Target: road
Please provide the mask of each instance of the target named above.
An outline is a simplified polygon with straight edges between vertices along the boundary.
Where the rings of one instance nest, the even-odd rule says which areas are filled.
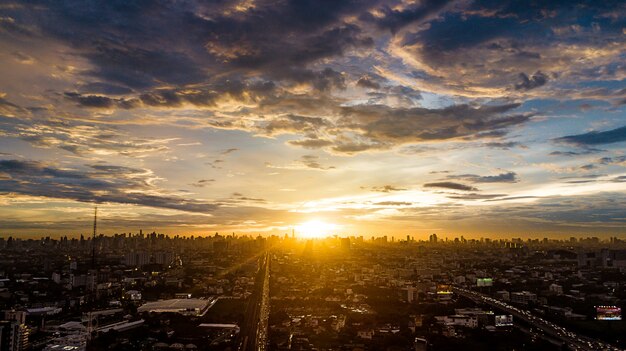
[[[514,319],[522,320],[545,333],[552,338],[561,341],[572,350],[589,351],[603,350],[616,351],[622,350],[598,340],[576,334],[566,329],[535,315],[528,311],[520,309],[507,303],[478,292],[458,287],[454,287],[454,292],[461,296],[468,298],[476,302],[487,304],[514,316]]]
[[[255,283],[253,291],[248,300],[241,330],[239,336],[238,351],[264,351],[267,347],[267,340],[269,309],[269,272],[270,258],[267,252],[261,259],[260,268],[255,279]]]

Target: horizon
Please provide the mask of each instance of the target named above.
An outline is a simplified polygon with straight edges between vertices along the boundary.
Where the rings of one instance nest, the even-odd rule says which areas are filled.
[[[498,236],[468,236],[461,234],[432,233],[426,234],[381,234],[363,235],[357,234],[335,233],[309,235],[296,232],[285,232],[281,233],[275,232],[209,232],[202,234],[174,234],[157,231],[141,231],[134,232],[117,232],[105,233],[98,231],[97,237],[110,238],[123,235],[125,238],[138,237],[148,238],[151,234],[162,235],[169,239],[178,238],[186,239],[195,238],[245,238],[254,239],[260,237],[264,238],[293,239],[300,241],[306,241],[310,240],[317,241],[348,238],[353,239],[362,239],[366,241],[387,238],[387,243],[394,243],[407,242],[407,236],[411,238],[408,242],[419,243],[428,243],[430,235],[436,234],[438,238],[437,243],[454,243],[455,239],[473,241],[491,240],[495,242],[503,241],[510,242],[519,240],[523,242],[548,239],[549,241],[570,242],[572,238],[576,239],[576,243],[592,240],[597,240],[601,242],[611,242],[614,238],[622,240],[618,237],[602,234],[583,234],[567,236],[563,234],[555,235],[547,235],[533,234],[521,236],[502,234]],[[65,238],[70,239],[78,239],[82,237],[87,241],[92,239],[93,233],[87,232],[71,234],[32,234],[15,236],[11,235],[4,236],[0,234],[0,239],[6,240],[10,237],[14,239],[31,240],[41,240],[45,239],[58,240]]]

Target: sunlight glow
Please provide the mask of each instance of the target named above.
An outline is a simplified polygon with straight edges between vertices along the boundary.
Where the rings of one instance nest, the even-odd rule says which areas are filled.
[[[335,233],[338,228],[337,225],[318,220],[312,220],[300,224],[295,227],[296,235],[301,238],[322,238],[327,237]]]

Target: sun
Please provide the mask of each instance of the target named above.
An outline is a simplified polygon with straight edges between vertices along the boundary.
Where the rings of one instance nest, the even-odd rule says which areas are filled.
[[[298,225],[295,228],[297,235],[302,238],[322,238],[327,237],[335,233],[338,227],[337,225],[318,220],[312,220],[305,222]]]

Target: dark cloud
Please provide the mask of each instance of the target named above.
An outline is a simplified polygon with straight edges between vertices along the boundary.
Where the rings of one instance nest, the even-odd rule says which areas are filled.
[[[85,107],[102,108],[110,108],[116,105],[117,100],[105,96],[93,95],[82,95],[75,93],[68,93],[70,92],[64,94],[70,99]]]
[[[239,151],[239,149],[237,148],[231,148],[227,149],[221,152],[222,155],[225,155],[233,153],[237,151]]]
[[[0,92],[0,117],[6,116],[15,117],[20,115],[24,116],[29,114],[28,110],[24,108],[5,99]]]
[[[530,120],[531,116],[526,114],[517,114],[509,115],[505,113],[518,107],[519,103],[504,105],[473,107],[466,105],[457,105],[441,109],[411,108],[393,108],[383,105],[360,105],[344,107],[342,111],[343,116],[337,124],[345,129],[353,129],[360,132],[366,137],[379,144],[443,140],[465,137],[480,138],[488,137],[492,135],[480,135],[486,132],[505,132],[506,128],[524,123]]]
[[[377,9],[381,15],[377,16],[374,16],[369,13],[361,17],[367,21],[373,21],[378,27],[389,30],[393,33],[408,25],[425,19],[436,14],[452,1],[444,0],[427,0],[425,1],[421,1],[414,5],[400,10],[392,8],[388,6],[384,6]]]
[[[35,59],[32,57],[24,53],[19,51],[16,51],[12,53],[12,54],[16,61],[23,64],[31,64],[35,62]]]
[[[331,149],[334,152],[338,154],[343,154],[352,155],[357,153],[364,152],[370,150],[383,150],[387,149],[391,146],[387,143],[378,142],[374,141],[363,142],[359,141],[352,141],[344,140],[336,143]]]
[[[602,132],[594,131],[586,133],[566,136],[555,139],[556,142],[568,144],[585,147],[588,146],[601,145],[621,142],[626,141],[626,126]]]
[[[181,85],[199,83],[207,78],[206,71],[197,63],[184,53],[167,51],[159,49],[148,49],[133,47],[117,47],[105,42],[97,43],[94,51],[86,55],[98,68],[88,73],[96,77],[137,89],[143,89],[157,86],[161,84],[176,85]]]
[[[346,87],[345,78],[343,74],[330,68],[325,68],[324,70],[318,71],[298,69],[294,69],[290,71],[283,71],[280,76],[298,83],[308,83],[316,89],[320,91],[327,91],[331,89],[345,89]]]
[[[618,176],[614,178],[613,177],[613,182],[620,182],[618,183],[626,182],[626,176]]]
[[[423,185],[424,187],[429,188],[440,188],[453,190],[472,191],[477,191],[478,189],[474,187],[467,185],[459,183],[453,182],[434,182],[430,183],[427,183]]]
[[[258,1],[249,9],[241,12],[232,1],[204,2],[199,1],[138,3],[113,0],[101,5],[69,0],[56,2],[41,0],[25,4],[26,10],[16,9],[9,11],[18,18],[3,17],[0,26],[18,32],[20,22],[30,23],[44,35],[65,42],[90,61],[94,68],[84,73],[100,80],[138,90],[152,89],[161,86],[182,86],[206,82],[215,74],[233,71],[246,71],[252,74],[261,71],[266,77],[299,83],[307,82],[321,90],[343,85],[343,79],[332,69],[313,70],[305,67],[320,60],[339,55],[350,49],[371,46],[374,42],[355,24],[344,21],[345,16],[357,15],[369,6],[367,1]],[[45,7],[47,11],[37,11],[29,8]]]
[[[519,181],[515,172],[507,172],[492,176],[482,176],[474,174],[449,175],[445,178],[449,179],[464,180],[474,183],[514,183]]]
[[[287,169],[299,170],[306,169],[311,169],[321,171],[326,171],[336,169],[336,166],[328,166],[321,164],[319,156],[313,155],[304,155],[290,164],[286,165],[273,165],[272,163],[268,162],[265,163],[266,167],[272,168]]]
[[[403,51],[403,55],[420,63],[414,67],[427,72],[427,77],[421,78],[445,91],[467,96],[504,96],[517,92],[539,96],[533,90],[551,81],[578,82],[588,80],[608,80],[624,69],[619,57],[619,50],[607,51],[607,47],[621,42],[623,21],[616,20],[623,11],[623,6],[618,1],[594,2],[588,0],[537,2],[531,3],[512,0],[497,1],[487,0],[457,3],[439,13],[437,19],[398,33],[397,47]],[[558,91],[543,89],[542,94],[568,98]],[[580,49],[591,50],[595,54],[580,54]],[[532,75],[518,72],[537,72]]]
[[[485,146],[489,148],[496,149],[508,150],[515,147],[525,149],[528,147],[527,146],[521,143],[517,142],[502,142],[496,141],[494,142],[490,142],[484,143],[484,147]]]
[[[35,35],[34,28],[28,26],[17,22],[16,19],[8,16],[0,16],[0,33],[4,32],[12,34],[29,37]]]
[[[215,182],[215,179],[203,179],[199,180],[189,185],[193,185],[192,186],[201,188],[206,186],[213,182]]]
[[[523,196],[512,196],[499,198],[489,199],[485,201],[507,201],[516,200],[531,199],[535,199],[542,198],[539,196],[527,196],[521,195]]]
[[[207,213],[216,209],[217,205],[203,201],[187,199],[165,193],[154,186],[155,177],[149,170],[107,165],[89,165],[90,170],[64,169],[36,161],[10,160],[0,160],[0,173],[7,177],[0,178],[0,192],[73,200],[83,202],[129,204],[193,212]]]
[[[374,186],[368,189],[372,190],[371,191],[388,193],[390,192],[403,191],[408,189],[392,185],[384,185],[382,186]],[[366,187],[362,187],[362,189],[367,189]]]
[[[81,94],[86,95],[102,94],[107,95],[124,95],[131,94],[132,90],[126,87],[118,85],[102,82],[93,82],[85,84],[79,87]]]
[[[263,134],[272,135],[287,133],[295,133],[312,134],[314,135],[319,132],[322,128],[330,126],[330,122],[324,118],[293,115],[288,115],[288,116],[276,118],[265,123],[261,123],[258,128],[263,131]]]
[[[219,100],[229,98],[244,102],[258,102],[272,96],[276,87],[272,81],[256,81],[226,80],[216,82],[210,85],[198,86],[192,89],[181,88],[177,89],[160,89],[133,96],[119,97],[110,97],[105,95],[83,94],[75,92],[66,92],[65,97],[85,107],[108,109],[112,107],[126,109],[145,107],[175,108],[188,104],[198,107],[214,107]]]
[[[383,104],[387,104],[390,102],[398,102],[392,104],[408,107],[412,107],[417,105],[417,102],[423,98],[421,92],[409,87],[401,85],[394,85],[392,86],[382,86],[376,91],[371,91],[367,93],[369,105]]]
[[[357,86],[368,89],[380,89],[381,85],[375,80],[368,76],[364,76],[360,78],[359,79],[356,84]]]
[[[314,155],[305,155],[300,158],[300,162],[305,166],[308,168],[311,168],[321,170],[326,170],[335,169],[335,167],[333,166],[323,166],[319,161],[319,157]]]
[[[226,199],[219,200],[219,204],[221,205],[230,206],[242,204],[253,203],[267,203],[267,200],[260,198],[255,198],[246,196],[243,194],[238,192],[234,192],[230,198]]]
[[[219,165],[225,162],[223,159],[216,159],[212,161],[209,161],[205,162],[205,164],[210,166],[215,169],[221,169],[223,168]]]
[[[621,164],[626,165],[626,156],[616,156],[614,157],[604,157],[597,160],[597,163],[604,165],[619,164]]]
[[[520,73],[519,78],[521,81],[515,84],[515,90],[529,90],[534,89],[540,87],[544,85],[548,82],[548,78],[545,74],[540,71],[538,71],[529,77],[524,73]]]
[[[597,166],[593,164],[588,164],[578,167],[582,170],[587,171],[597,168]]]
[[[571,157],[591,154],[605,151],[605,150],[589,148],[587,148],[581,151],[554,151],[549,153],[550,156],[562,156]]]
[[[570,179],[595,179],[600,178],[605,176],[607,175],[599,174],[585,174],[587,175],[582,175],[562,177],[558,179],[565,179],[563,180]]]
[[[317,149],[325,147],[334,144],[330,141],[325,139],[302,139],[300,140],[294,140],[288,141],[288,144],[296,146],[298,146],[310,149]]]
[[[410,202],[392,201],[383,201],[381,202],[377,202],[373,203],[373,205],[382,206],[410,206],[413,204]]]
[[[451,199],[464,200],[486,200],[503,197],[507,195],[505,194],[484,194],[474,193],[471,193],[467,194],[456,194],[448,195],[447,197]]]

